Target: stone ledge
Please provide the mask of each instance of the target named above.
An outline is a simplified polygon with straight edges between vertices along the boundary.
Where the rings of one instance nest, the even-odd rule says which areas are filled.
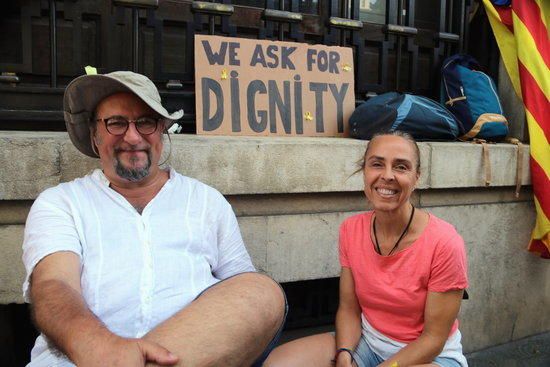
[[[226,195],[362,191],[361,174],[352,175],[364,151],[365,142],[353,139],[335,138],[269,138],[174,135],[172,139],[172,150],[169,162],[179,172],[198,179],[216,188]],[[74,149],[65,132],[22,132],[0,131],[0,164],[3,168],[0,178],[0,200],[26,200],[33,199],[46,188],[82,176],[98,166],[98,161],[84,156]],[[423,173],[418,187],[422,189],[484,187],[484,171],[481,146],[467,143],[422,142],[420,146]],[[490,157],[493,178],[491,186],[515,186],[517,147],[509,144],[490,144]],[[529,184],[529,146],[525,145],[524,151],[522,184]]]

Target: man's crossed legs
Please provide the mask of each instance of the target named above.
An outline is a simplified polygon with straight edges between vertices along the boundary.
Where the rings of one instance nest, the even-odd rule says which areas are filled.
[[[286,302],[284,293],[279,285],[269,277],[256,273],[244,273],[232,277],[218,283],[204,291],[194,302],[147,334],[143,338],[163,346],[179,357],[178,366],[240,366],[260,365],[265,357],[264,352],[268,347],[273,348],[272,342],[281,331],[286,314]]]

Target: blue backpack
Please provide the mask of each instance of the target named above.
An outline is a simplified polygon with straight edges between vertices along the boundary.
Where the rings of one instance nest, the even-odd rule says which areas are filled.
[[[458,120],[461,130],[459,139],[463,140],[478,139],[493,141],[499,141],[505,138],[508,133],[508,122],[504,116],[494,82],[489,76],[479,70],[480,66],[472,56],[458,54],[448,58],[443,62],[441,84],[441,101],[454,116]]]
[[[371,98],[357,107],[349,118],[350,137],[368,140],[376,133],[397,130],[409,133],[417,140],[455,140],[459,134],[459,128],[453,115],[438,103],[428,98],[419,96],[394,92],[388,92]]]

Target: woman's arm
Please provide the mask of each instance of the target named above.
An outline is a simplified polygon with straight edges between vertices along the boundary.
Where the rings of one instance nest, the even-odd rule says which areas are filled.
[[[336,317],[336,349],[343,348],[347,348],[353,350],[357,345],[361,336],[361,309],[356,296],[353,276],[351,270],[346,267],[342,267],[340,278],[340,286],[339,305]],[[337,367],[351,366],[351,356],[346,352],[338,354]]]
[[[379,366],[386,367],[395,366],[397,361],[397,366],[402,367],[425,363],[431,363],[441,352],[449,336],[450,331],[459,311],[462,298],[463,290],[454,290],[445,292],[428,292],[424,314],[424,330],[418,339],[408,345]]]

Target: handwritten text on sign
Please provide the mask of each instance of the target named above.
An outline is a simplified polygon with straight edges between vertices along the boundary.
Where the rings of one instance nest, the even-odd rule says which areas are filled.
[[[347,48],[287,42],[278,42],[213,36],[197,35],[195,39],[196,99],[197,133],[221,135],[288,135],[311,136],[347,136],[348,119],[354,109],[353,58],[351,49]]]

